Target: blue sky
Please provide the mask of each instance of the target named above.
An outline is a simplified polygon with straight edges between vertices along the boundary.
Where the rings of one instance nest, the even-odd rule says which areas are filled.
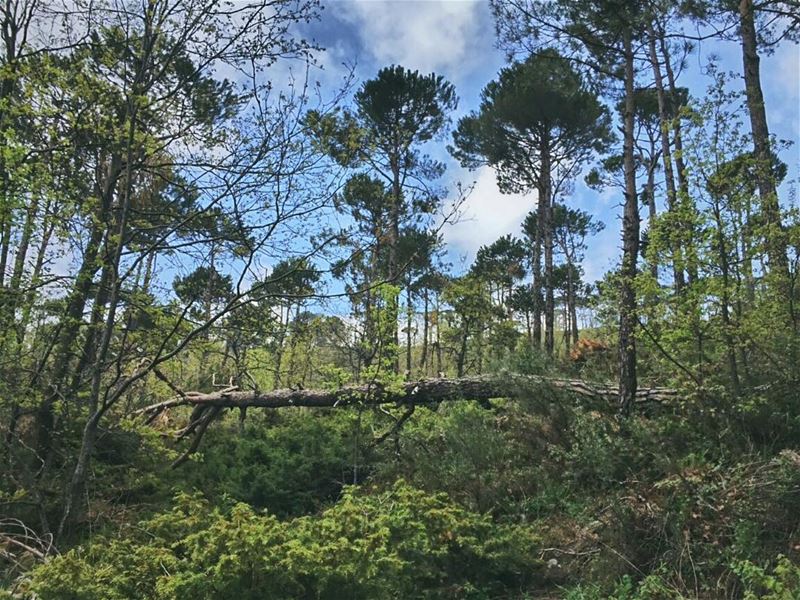
[[[334,86],[345,71],[343,64],[354,65],[358,80],[370,79],[383,66],[398,64],[408,68],[441,74],[455,85],[460,99],[458,111],[452,115],[453,121],[478,107],[480,91],[506,62],[503,53],[495,48],[494,25],[487,0],[327,0],[320,22],[311,25],[306,32],[327,50],[318,58],[322,69],[316,73],[323,85]],[[503,195],[497,189],[491,168],[468,172],[447,156],[442,143],[430,151],[440,158],[448,158],[448,171],[444,181],[452,188],[456,182],[477,184],[463,209],[462,220],[444,231],[450,261],[458,272],[471,261],[478,247],[508,233],[518,235],[521,220],[535,205],[535,195]],[[791,140],[795,143],[781,158],[790,165],[789,180],[797,180],[800,158],[800,47],[785,42],[774,55],[762,57],[762,81],[771,131],[779,138]],[[591,242],[585,266],[588,281],[593,281],[614,265],[619,255],[619,207],[621,193],[611,190],[601,193],[587,189],[579,182],[570,203],[590,212],[606,224],[606,229]],[[695,95],[701,95],[709,82],[701,75],[701,68],[712,54],[718,56],[723,69],[741,71],[739,48],[731,42],[703,42],[689,59],[688,69],[681,81]],[[788,197],[788,186],[784,184],[783,197]]]

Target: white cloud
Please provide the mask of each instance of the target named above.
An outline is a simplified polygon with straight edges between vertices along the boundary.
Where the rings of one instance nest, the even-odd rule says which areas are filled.
[[[791,43],[783,43],[773,56],[766,56],[762,61],[762,77],[765,83],[766,102],[771,131],[781,137],[787,137],[797,142],[797,133],[800,121],[800,47]]]
[[[481,0],[420,1],[416,0],[343,0],[329,6],[341,11],[341,17],[357,26],[365,49],[381,64],[399,64],[407,68],[446,74],[453,74],[480,59],[470,49],[471,43],[493,33],[481,30]]]
[[[458,222],[444,229],[444,238],[450,250],[459,255],[466,254],[469,261],[473,258],[479,247],[493,242],[500,237],[509,233],[521,237],[520,225],[527,213],[536,208],[536,194],[504,194],[498,189],[494,171],[489,167],[483,167],[475,173],[475,187],[461,209],[461,217]]]

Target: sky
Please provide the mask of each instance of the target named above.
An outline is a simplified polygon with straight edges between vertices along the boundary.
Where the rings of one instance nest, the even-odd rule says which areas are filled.
[[[394,64],[426,73],[435,72],[453,83],[460,98],[458,110],[452,115],[453,122],[478,107],[481,90],[506,63],[504,53],[495,47],[494,25],[488,0],[327,0],[320,21],[309,26],[305,33],[327,50],[317,57],[320,65],[315,74],[323,86],[335,86],[350,65],[359,81],[373,78],[380,68]],[[444,142],[430,151],[448,164],[443,183],[453,190],[458,182],[468,185],[474,182],[474,189],[465,204],[459,222],[443,229],[449,259],[457,273],[465,270],[479,247],[509,233],[519,235],[521,220],[535,205],[535,194],[503,195],[497,188],[493,171],[489,166],[469,173],[444,152]],[[789,180],[797,180],[800,163],[800,47],[785,41],[774,55],[761,57],[762,82],[771,133],[795,143],[781,158],[790,166]],[[591,242],[584,265],[588,281],[594,281],[614,265],[620,254],[620,215],[621,192],[610,190],[599,192],[587,189],[580,179],[568,203],[589,212],[606,225],[605,230]],[[698,95],[709,83],[701,74],[701,68],[712,54],[718,57],[723,69],[741,71],[740,51],[734,43],[715,41],[703,43],[689,59],[687,72],[680,82]]]

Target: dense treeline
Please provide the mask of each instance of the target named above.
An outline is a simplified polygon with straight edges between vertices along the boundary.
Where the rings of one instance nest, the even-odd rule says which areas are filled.
[[[800,595],[800,387],[800,225],[787,166],[789,143],[770,135],[759,58],[799,39],[800,9],[796,1],[491,0],[498,44],[510,59],[459,120],[457,91],[444,75],[390,65],[362,83],[346,77],[340,90],[314,87],[311,67],[322,49],[303,39],[304,24],[321,17],[317,0],[167,0],[57,3],[21,0],[0,5],[0,434],[0,577],[9,598],[754,598],[791,599]],[[467,269],[449,265],[443,232],[457,219],[471,186],[445,185],[446,152],[467,169],[492,168],[501,192],[527,194],[531,209],[518,231],[480,248]],[[183,401],[233,392],[310,391],[347,394],[347,402],[275,409]],[[620,225],[622,241],[617,266],[598,282],[587,281],[583,265],[595,234]],[[578,206],[576,187],[582,182],[619,198],[620,220],[604,223]],[[733,41],[741,51],[741,70],[730,74],[694,48],[697,41]],[[403,402],[426,386],[416,380],[447,377],[467,402]],[[683,71],[687,58],[704,61],[704,89],[688,88]],[[469,397],[476,374],[494,378],[500,398]],[[675,390],[642,401],[645,386]],[[617,397],[574,391],[612,387]]]

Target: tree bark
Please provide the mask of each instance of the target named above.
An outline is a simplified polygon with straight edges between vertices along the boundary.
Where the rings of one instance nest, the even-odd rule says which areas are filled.
[[[505,373],[498,376],[478,376],[455,378],[434,378],[405,382],[398,387],[394,386],[387,388],[377,384],[346,386],[336,390],[311,390],[285,389],[269,391],[247,391],[225,390],[208,393],[188,392],[182,396],[140,409],[135,414],[153,419],[164,410],[181,406],[188,406],[212,408],[256,408],[273,409],[289,407],[334,408],[352,405],[379,405],[386,404],[419,405],[444,401],[483,401],[495,398],[514,398],[532,394],[531,388],[542,386],[605,402],[615,402],[619,393],[615,386],[569,379]],[[667,402],[678,397],[678,391],[670,388],[655,387],[638,389],[633,402]]]
[[[656,35],[652,24],[648,24],[649,51],[650,59],[654,75],[659,115],[659,119],[661,126],[661,137],[662,155],[667,196],[667,207],[669,211],[674,211],[677,204],[677,198],[670,139],[671,119],[669,114],[659,59],[656,48]],[[669,244],[669,249],[673,257],[673,278],[676,292],[681,293],[685,284],[684,272],[682,265],[682,249],[670,239]],[[654,264],[654,275],[657,280],[657,264]],[[655,213],[654,199],[651,213]],[[648,174],[652,176],[652,171]]]
[[[398,252],[400,234],[399,229],[401,211],[402,193],[400,176],[399,151],[398,149],[395,156],[392,160],[392,203],[389,213],[389,268],[388,279],[392,285],[396,285],[399,274],[399,263]],[[391,329],[389,340],[391,349],[390,363],[395,373],[399,373],[399,336],[398,329],[399,307],[399,293],[393,293],[387,299],[386,308]]]
[[[718,254],[723,286],[720,300],[721,304],[721,316],[723,324],[723,337],[725,341],[728,364],[734,393],[737,397],[741,395],[741,389],[735,343],[733,333],[733,326],[730,316],[730,270],[729,257],[721,212],[718,202],[714,202],[713,211],[717,227],[716,232]]]
[[[571,343],[574,344],[578,342],[579,336],[579,331],[577,321],[576,298],[576,283],[573,277],[573,271],[574,265],[572,257],[567,253],[567,271],[568,275],[567,282],[567,308],[569,315],[571,338]],[[566,344],[567,355],[571,347],[570,343]]]
[[[464,370],[466,358],[469,327],[468,321],[461,324],[463,329],[461,338],[460,347],[457,357],[457,373],[458,377],[462,377],[464,374]]]
[[[275,350],[273,370],[273,389],[278,389],[281,387],[283,354],[284,354],[284,347],[290,320],[290,313],[291,307],[286,305],[286,320],[284,323],[284,307],[280,302],[278,307],[279,311],[279,329],[277,343]]]
[[[672,107],[670,115],[673,122],[675,152],[673,155],[678,183],[678,206],[682,208],[679,223],[680,234],[677,241],[682,247],[681,254],[684,260],[689,284],[694,283],[698,277],[698,269],[695,245],[693,223],[685,221],[686,212],[694,213],[694,206],[690,192],[686,166],[683,158],[682,131],[678,107]],[[661,35],[660,43],[671,96],[673,101],[679,98],[676,78],[672,67],[670,54],[663,34]]]
[[[538,191],[537,208],[537,225],[534,242],[532,266],[533,320],[533,325],[532,336],[533,346],[537,349],[541,349],[542,335],[541,325],[542,319],[542,248],[544,233],[544,227],[546,206],[544,198],[544,194],[540,186]]]
[[[544,243],[545,273],[544,277],[545,297],[545,350],[548,356],[552,357],[554,352],[555,313],[555,305],[553,283],[553,219],[551,170],[550,141],[548,136],[544,134],[541,149],[541,171],[540,175],[544,209],[543,213],[545,218],[543,223]]]
[[[579,338],[579,329],[577,317],[577,295],[575,292],[575,286],[573,282],[572,287],[573,287],[572,296],[570,307],[570,318],[572,330],[573,344],[578,342]]]
[[[775,180],[772,174],[772,157],[770,146],[769,131],[760,79],[760,58],[758,53],[753,0],[740,0],[738,8],[739,15],[745,89],[754,148],[754,155],[757,162],[757,182],[763,213],[770,230],[767,235],[766,245],[770,269],[788,280],[788,266],[785,241],[782,232],[782,224]]]
[[[98,223],[93,226],[90,239],[88,244],[72,290],[68,298],[66,310],[61,320],[62,327],[53,360],[53,378],[47,383],[54,391],[48,394],[38,408],[36,421],[37,433],[37,455],[46,460],[50,453],[52,429],[54,425],[54,416],[53,411],[55,403],[60,396],[61,388],[72,364],[72,350],[83,322],[83,312],[90,293],[92,281],[98,269],[97,258],[104,233],[103,227]]]
[[[427,286],[424,286],[423,293],[423,325],[422,346],[420,364],[420,371],[425,375],[427,375],[429,362],[427,358],[429,346],[428,340],[429,334],[429,291]]]
[[[639,248],[639,221],[638,198],[636,191],[636,167],[634,153],[634,113],[635,107],[634,84],[634,52],[632,46],[632,32],[628,29],[623,35],[625,67],[624,74],[624,85],[625,89],[623,131],[624,136],[623,151],[623,160],[625,183],[625,198],[623,220],[623,255],[621,269],[619,344],[619,391],[618,398],[620,415],[627,417],[630,413],[636,398],[637,386],[637,374],[635,330],[637,324],[635,281]]]
[[[57,222],[54,216],[50,218],[50,204],[49,200],[45,207],[41,225],[42,233],[39,242],[33,267],[31,274],[29,288],[26,294],[22,307],[21,315],[16,325],[18,341],[21,345],[25,337],[28,326],[35,301],[38,293],[37,289],[39,284],[44,265],[45,256],[49,247],[49,243]]]
[[[410,285],[407,289],[406,327],[406,379],[411,379],[412,359],[412,324],[413,318],[412,295]]]

